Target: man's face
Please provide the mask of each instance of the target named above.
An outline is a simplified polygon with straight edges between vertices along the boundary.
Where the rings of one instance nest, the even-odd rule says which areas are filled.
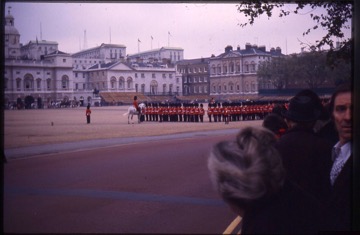
[[[351,100],[351,92],[345,92],[343,93],[339,93],[336,97],[334,101],[334,107],[333,114],[335,125],[339,134],[339,140],[342,145],[352,139],[352,108],[353,108]]]

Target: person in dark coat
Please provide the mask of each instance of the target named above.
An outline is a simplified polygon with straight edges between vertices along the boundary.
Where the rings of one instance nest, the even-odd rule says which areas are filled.
[[[331,231],[348,231],[352,229],[352,184],[353,159],[352,144],[352,112],[353,108],[352,97],[352,92],[350,84],[344,84],[339,86],[332,96],[330,102],[330,111],[338,132],[339,140],[333,147],[333,152],[331,156],[333,162],[330,171],[329,178],[331,185],[331,192],[330,197],[326,204],[326,208],[323,214],[328,216],[327,222],[324,226],[324,230]]]
[[[266,115],[264,119],[263,120],[262,126],[270,130],[275,134],[277,138],[279,138],[285,133],[288,128],[288,127],[283,117],[275,113],[271,113],[267,115]]]
[[[290,101],[289,106],[287,111],[283,112],[283,116],[287,122],[288,128],[286,132],[281,136],[275,146],[280,153],[288,179],[321,201],[330,194],[330,185],[328,179],[328,173],[331,163],[329,156],[331,153],[331,144],[326,140],[315,135],[313,128],[315,123],[319,117],[321,112],[318,108],[319,107],[316,100],[308,96],[299,95],[294,97]]]
[[[230,206],[230,208],[242,218],[241,225],[241,234],[315,234],[318,230],[317,226],[318,224],[317,218],[319,213],[317,203],[315,199],[290,181],[286,179],[285,174],[280,155],[273,145],[277,140],[274,134],[269,130],[263,127],[247,127],[241,130],[234,141],[224,141],[217,144],[213,147],[208,160],[208,167],[213,185],[226,203]]]

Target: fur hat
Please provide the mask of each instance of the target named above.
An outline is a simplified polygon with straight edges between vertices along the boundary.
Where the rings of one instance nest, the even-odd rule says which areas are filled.
[[[309,97],[307,96],[303,96],[299,95],[301,96],[296,96],[291,99],[290,101],[288,110],[284,111],[283,111],[282,115],[287,119],[297,122],[309,122],[316,121],[319,117],[321,113],[315,101]]]

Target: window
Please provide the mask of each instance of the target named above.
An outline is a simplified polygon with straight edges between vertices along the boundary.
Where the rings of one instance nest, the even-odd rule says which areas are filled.
[[[162,78],[166,78],[166,74],[162,74]]]
[[[239,73],[240,71],[240,64],[238,62],[236,65],[236,72]]]
[[[166,84],[163,84],[163,94],[167,93],[166,92]]]
[[[234,73],[234,64],[235,63],[231,62],[229,67],[230,71],[230,73]]]
[[[47,82],[47,90],[51,90],[51,79],[47,79],[46,84]]]
[[[16,86],[17,90],[21,90],[21,79],[17,78],[19,79],[16,79]]]
[[[152,76],[152,78],[156,78],[155,73],[153,73]]]
[[[223,74],[226,74],[227,72],[227,65],[223,65]]]
[[[141,73],[141,78],[145,78],[145,77],[144,73]]]
[[[66,59],[63,59],[63,63],[67,62],[66,61]]]
[[[216,74],[216,67],[214,65],[212,68],[212,74]]]
[[[169,78],[173,78],[173,74],[169,74]]]
[[[41,90],[41,79],[37,79],[36,82],[37,86],[37,90]]]

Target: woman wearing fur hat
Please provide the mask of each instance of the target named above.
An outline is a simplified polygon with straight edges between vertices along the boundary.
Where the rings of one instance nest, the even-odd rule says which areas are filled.
[[[215,145],[210,154],[208,161],[208,167],[213,184],[223,199],[230,207],[233,211],[239,215],[241,222],[237,229],[241,229],[241,234],[304,234],[317,232],[317,206],[316,202],[297,186],[286,179],[285,173],[279,153],[273,146],[277,140],[274,134],[268,129],[261,127],[248,127],[240,131],[235,141],[227,141],[221,142]],[[231,230],[225,233],[239,232]]]

